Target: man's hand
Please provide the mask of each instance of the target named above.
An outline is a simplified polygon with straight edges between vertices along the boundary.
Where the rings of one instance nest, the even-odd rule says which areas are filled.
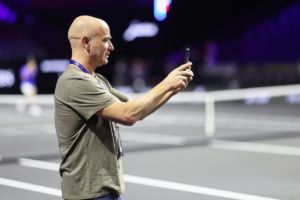
[[[190,62],[188,62],[176,68],[172,71],[169,74],[163,81],[163,83],[167,85],[170,89],[170,91],[172,91],[176,93],[186,88],[189,82],[192,81],[194,75],[192,71],[191,70],[192,63]]]

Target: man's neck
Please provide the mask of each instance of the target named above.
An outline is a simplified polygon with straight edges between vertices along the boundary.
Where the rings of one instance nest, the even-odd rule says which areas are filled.
[[[87,70],[89,74],[93,75],[94,74],[94,70],[96,69],[94,69],[92,64],[85,59],[84,59],[77,57],[72,57],[71,59],[76,61],[80,63],[82,66],[83,64],[83,67]]]

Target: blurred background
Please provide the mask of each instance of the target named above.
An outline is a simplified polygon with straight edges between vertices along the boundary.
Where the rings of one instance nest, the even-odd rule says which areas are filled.
[[[190,59],[193,63],[195,77],[186,90],[173,97],[166,105],[133,127],[120,126],[122,139],[126,155],[124,161],[126,189],[124,199],[163,200],[167,199],[180,200],[223,200],[228,199],[247,200],[300,200],[300,194],[300,148],[300,22],[300,1],[284,0],[229,0],[223,1],[173,0],[0,0],[0,194],[0,198],[12,200],[27,199],[61,200],[60,181],[58,170],[60,159],[54,124],[54,108],[53,95],[57,79],[68,64],[71,54],[67,34],[69,26],[75,17],[82,15],[91,15],[106,20],[110,27],[115,50],[110,56],[108,64],[96,70],[108,78],[113,86],[135,97],[136,93],[145,92],[164,78],[168,72],[184,62],[185,48],[190,48]]]
[[[24,64],[29,56],[35,56],[38,66],[37,86],[39,94],[53,94],[56,81],[68,63],[71,53],[67,37],[67,31],[73,19],[79,15],[90,15],[104,19],[110,25],[115,51],[110,57],[109,64],[98,71],[103,74],[112,82],[114,86],[128,91],[142,92],[156,84],[172,69],[183,62],[185,48],[189,47],[191,51],[190,59],[193,63],[195,78],[188,90],[212,90],[266,86],[293,84],[300,83],[300,38],[300,2],[288,0],[239,1],[235,0],[221,1],[145,0],[128,0],[124,1],[112,0],[65,0],[0,0],[0,94],[21,94],[19,87],[20,78],[19,73],[20,66]]]

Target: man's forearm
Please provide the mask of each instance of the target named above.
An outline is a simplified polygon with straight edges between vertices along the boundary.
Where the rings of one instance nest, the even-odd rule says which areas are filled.
[[[128,102],[128,108],[127,108],[131,113],[130,115],[136,120],[140,120],[144,118],[156,110],[168,101],[175,93],[162,83],[160,83],[155,87],[151,90],[142,96],[136,99],[134,99]]]
[[[142,119],[144,118],[158,109],[163,105],[175,94],[176,94],[175,92],[171,91],[170,91],[166,93],[160,100],[157,104],[155,108],[152,108],[154,109],[147,114],[147,115],[142,118]]]
[[[167,102],[170,98],[178,92],[187,87],[188,83],[193,79],[193,73],[189,70],[184,70],[191,66],[191,63],[186,63],[175,69],[161,82],[148,92],[142,96],[134,99],[127,102],[116,102],[109,106],[99,111],[98,114],[105,119],[110,120],[126,125],[133,125],[135,122],[144,118],[156,110],[161,106]]]

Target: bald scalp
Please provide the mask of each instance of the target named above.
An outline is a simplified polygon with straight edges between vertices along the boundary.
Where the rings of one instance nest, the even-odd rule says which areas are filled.
[[[75,42],[74,39],[80,39],[84,37],[91,38],[95,35],[102,31],[103,31],[104,28],[108,28],[108,26],[106,22],[104,20],[90,16],[85,15],[83,16],[76,17],[70,26],[69,30],[68,31],[68,38],[71,44],[71,46],[73,46]]]

